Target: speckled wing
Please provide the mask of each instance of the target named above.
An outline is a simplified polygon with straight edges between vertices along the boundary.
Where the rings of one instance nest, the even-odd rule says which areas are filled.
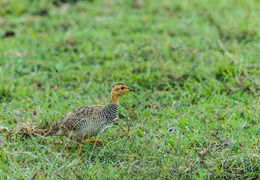
[[[52,124],[52,126],[46,130],[43,134],[43,136],[46,136],[57,135],[60,129],[64,129],[70,131],[76,130],[77,125],[81,122],[87,120],[88,121],[95,119],[95,116],[105,107],[103,106],[87,106],[85,107],[81,107],[74,110],[65,115]]]
[[[63,117],[62,118],[61,123],[63,127],[64,128],[68,130],[76,130],[77,125],[83,121],[87,120],[91,120],[95,119],[95,117],[99,114],[97,113],[103,110],[104,106],[87,106],[85,107],[81,107],[77,109],[74,110]]]

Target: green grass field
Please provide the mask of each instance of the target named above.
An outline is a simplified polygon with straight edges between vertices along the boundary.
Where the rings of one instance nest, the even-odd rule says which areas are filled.
[[[108,129],[97,136],[104,141],[104,148],[99,147],[94,144],[84,144],[83,155],[79,156],[76,142],[72,141],[65,143],[65,138],[56,137],[40,138],[34,137],[26,138],[19,136],[7,139],[6,132],[0,132],[0,179],[87,179],[170,179],[174,178],[191,179],[206,179],[231,178],[250,179],[259,178],[260,170],[260,129],[259,125],[260,111],[260,2],[256,0],[219,0],[215,1],[201,0],[166,0],[162,1],[134,0],[91,0],[87,1],[59,0],[36,1],[26,0],[0,0],[0,126],[12,129],[18,127],[20,123],[30,122],[42,127],[55,121],[62,115],[80,106],[103,104],[108,103],[111,88],[114,83],[122,82],[134,89],[136,93],[129,93],[120,99],[119,110],[119,119]]]

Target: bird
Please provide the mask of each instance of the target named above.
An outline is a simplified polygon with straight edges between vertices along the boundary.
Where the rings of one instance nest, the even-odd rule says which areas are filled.
[[[109,103],[106,105],[91,105],[83,107],[80,107],[68,113],[57,120],[47,129],[43,130],[41,134],[45,137],[50,136],[64,136],[68,138],[76,141],[80,155],[82,154],[82,150],[81,143],[96,142],[98,146],[103,146],[103,142],[99,139],[89,139],[98,135],[100,131],[104,129],[115,120],[117,119],[118,108],[118,104],[120,96],[128,92],[133,90],[123,83],[117,83],[112,86],[112,88]]]

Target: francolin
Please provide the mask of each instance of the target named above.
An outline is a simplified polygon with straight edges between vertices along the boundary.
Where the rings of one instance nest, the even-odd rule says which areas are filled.
[[[92,137],[98,135],[99,132],[105,128],[117,118],[117,107],[120,96],[128,92],[129,91],[134,91],[122,83],[118,83],[113,86],[111,91],[110,102],[106,105],[87,106],[78,108],[70,112],[53,123],[50,128],[46,129],[43,133],[43,136],[65,136],[78,142],[78,148],[81,155],[81,147],[80,143],[95,142],[100,146],[104,145],[100,139],[96,139],[88,140]]]

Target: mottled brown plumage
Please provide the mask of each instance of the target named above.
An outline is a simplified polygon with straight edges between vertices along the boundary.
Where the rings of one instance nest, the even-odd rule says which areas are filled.
[[[75,140],[80,143],[87,142],[97,141],[101,146],[103,141],[97,140],[87,140],[87,139],[97,135],[97,134],[115,120],[117,116],[117,107],[118,101],[120,96],[127,92],[132,90],[122,83],[118,83],[112,86],[111,95],[110,99],[109,104],[103,106],[99,105],[95,106],[89,106],[81,107],[70,112],[62,117],[52,124],[52,126],[41,133],[44,136],[52,136],[56,135],[61,136],[65,136],[71,139]],[[81,149],[81,147],[78,148]]]

